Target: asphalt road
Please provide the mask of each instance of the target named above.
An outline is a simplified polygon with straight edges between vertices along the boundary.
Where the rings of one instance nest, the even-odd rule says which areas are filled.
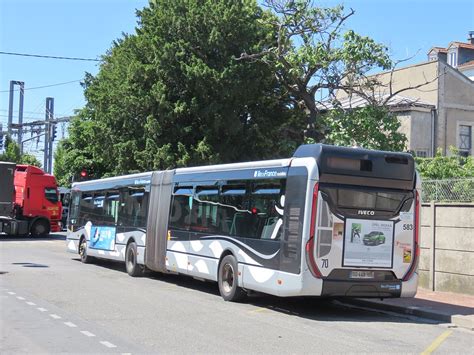
[[[81,263],[75,255],[66,252],[64,237],[56,234],[50,238],[32,239],[0,237],[0,353],[157,353],[420,353],[426,350],[434,350],[439,353],[474,353],[473,331],[461,329],[449,329],[446,324],[434,324],[422,319],[404,317],[348,307],[340,303],[314,299],[286,299],[267,296],[252,297],[246,304],[225,303],[220,297],[216,285],[181,276],[155,274],[141,278],[132,278],[127,275],[123,265],[104,261],[86,265]]]

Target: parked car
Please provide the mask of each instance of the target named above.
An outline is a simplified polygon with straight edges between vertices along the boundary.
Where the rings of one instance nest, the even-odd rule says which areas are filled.
[[[381,232],[377,231],[373,231],[368,234],[365,234],[363,238],[363,244],[366,245],[377,245],[384,244],[385,242],[385,235]]]

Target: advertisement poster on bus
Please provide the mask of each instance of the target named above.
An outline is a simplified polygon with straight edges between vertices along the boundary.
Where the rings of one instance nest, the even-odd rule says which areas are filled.
[[[392,221],[353,219],[346,219],[344,243],[344,258],[343,262],[344,266],[377,267],[392,267],[393,240],[393,233],[394,225]]]
[[[97,249],[108,250],[114,250],[115,244],[115,227],[96,226],[92,226],[91,231],[89,244],[91,248]]]

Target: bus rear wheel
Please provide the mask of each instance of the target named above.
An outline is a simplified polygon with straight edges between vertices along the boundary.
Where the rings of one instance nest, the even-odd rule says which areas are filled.
[[[238,286],[238,268],[237,261],[233,255],[226,255],[222,260],[219,266],[218,275],[218,284],[220,293],[222,297],[225,301],[236,302],[240,301],[245,298],[246,294],[242,288]]]
[[[39,219],[33,223],[30,230],[31,236],[36,237],[45,236],[49,234],[50,232],[50,226],[49,222],[43,219]]]
[[[132,242],[127,245],[125,256],[125,260],[126,270],[129,275],[133,277],[137,277],[142,275],[143,271],[143,268],[137,262],[137,246],[135,242]]]

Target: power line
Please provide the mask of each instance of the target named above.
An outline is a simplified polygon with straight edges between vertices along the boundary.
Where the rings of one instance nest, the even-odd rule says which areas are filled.
[[[0,54],[11,55],[19,56],[32,57],[42,58],[53,59],[66,60],[87,61],[91,61],[100,62],[103,61],[99,59],[87,58],[74,57],[54,56],[46,55],[30,54],[22,53],[6,52],[0,51]]]
[[[28,88],[25,88],[24,91],[29,90],[39,89],[51,87],[56,86],[64,85],[77,82],[79,82],[83,79],[80,79],[76,80],[53,84],[41,86]],[[9,90],[2,90],[4,91],[0,91],[0,93],[6,93],[11,91]],[[20,89],[16,89],[12,91],[20,91]]]

